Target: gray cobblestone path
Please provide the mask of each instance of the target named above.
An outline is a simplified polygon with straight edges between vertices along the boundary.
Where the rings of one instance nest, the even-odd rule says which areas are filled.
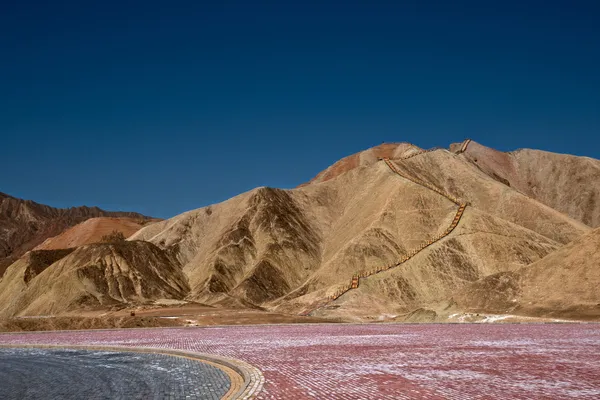
[[[219,369],[207,364],[186,358],[157,354],[59,349],[8,349],[0,349],[0,399],[91,399],[219,399],[228,391],[230,384],[227,374]]]

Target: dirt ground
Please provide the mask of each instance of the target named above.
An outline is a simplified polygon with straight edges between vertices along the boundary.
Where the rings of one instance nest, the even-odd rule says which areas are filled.
[[[271,324],[310,323],[338,322],[330,319],[274,313],[258,310],[219,308],[198,304],[183,304],[160,307],[143,306],[111,311],[104,310],[81,312],[74,314],[67,314],[55,316],[21,317],[7,319],[0,322],[0,331],[40,331],[94,329],[166,327],[187,326],[240,325]]]

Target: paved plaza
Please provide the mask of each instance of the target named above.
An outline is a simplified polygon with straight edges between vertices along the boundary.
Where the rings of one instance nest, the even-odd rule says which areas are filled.
[[[68,349],[0,348],[0,399],[6,400],[41,399],[87,399],[91,400],[134,399],[219,399],[228,391],[230,383],[228,376],[218,368],[195,360],[161,354],[75,350]]]
[[[367,325],[327,324],[319,325],[231,326],[223,327],[84,331],[0,334],[0,344],[60,344],[146,347],[184,350],[213,354],[245,361],[259,368],[264,373],[265,383],[259,399],[483,399],[500,398],[523,399],[600,399],[600,324],[431,324],[416,325],[398,324],[375,324]]]

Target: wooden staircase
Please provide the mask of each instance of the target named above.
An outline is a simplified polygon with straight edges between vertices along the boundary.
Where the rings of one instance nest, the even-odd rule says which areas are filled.
[[[333,294],[328,297],[328,301],[319,303],[318,306],[303,315],[309,315],[313,312],[325,307],[351,290],[359,288],[360,278],[364,279],[379,273],[384,272],[401,265],[409,260],[428,247],[448,236],[458,225],[465,211],[467,204],[448,193],[435,187],[429,183],[413,177],[399,170],[395,164],[389,158],[383,158],[383,160],[390,169],[392,171],[399,176],[419,185],[423,186],[441,195],[459,206],[454,218],[452,222],[443,233],[423,243],[403,256],[396,262],[388,265],[384,265],[368,271],[362,271],[358,272],[353,276],[350,284],[338,288]],[[438,148],[428,150],[424,150],[399,159],[404,160],[429,152],[438,150]],[[471,140],[467,139],[462,145],[461,152],[465,150]]]

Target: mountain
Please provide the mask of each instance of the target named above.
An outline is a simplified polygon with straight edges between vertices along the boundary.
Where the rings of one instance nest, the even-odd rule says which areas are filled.
[[[467,285],[454,295],[454,299],[461,309],[471,312],[485,312],[499,314],[517,314],[550,317],[588,319],[600,319],[600,227],[580,237],[536,262],[513,271],[505,271],[494,274]]]
[[[420,153],[421,149],[409,143],[384,143],[379,145],[343,158],[324,170],[318,174],[308,182],[300,186],[300,187],[333,179],[340,175],[360,166],[365,166],[375,164],[379,159],[386,158],[393,159],[411,154],[415,154]]]
[[[133,218],[140,221],[145,221],[149,218],[137,213],[123,212],[108,212],[95,207],[77,207],[65,209],[61,209],[39,204],[29,200],[21,200],[0,192],[0,278],[8,266],[26,252],[36,247],[49,238],[58,235],[66,229],[90,218],[101,217],[124,217]]]
[[[98,217],[88,219],[70,228],[58,235],[47,239],[33,250],[47,250],[73,248],[88,244],[100,242],[105,235],[109,235],[114,232],[119,232],[123,234],[125,238],[129,237],[143,227],[145,224],[152,223],[153,220],[137,218],[122,217],[118,218],[114,217]]]
[[[243,301],[284,312],[301,313],[313,311],[313,315],[366,319],[374,315],[405,313],[425,306],[430,307],[446,301],[454,291],[485,276],[505,270],[515,270],[538,260],[590,230],[588,226],[549,207],[481,171],[464,155],[441,149],[426,152],[409,143],[383,145],[343,159],[300,188],[287,191],[269,188],[259,188],[216,205],[192,211],[139,230],[132,238],[149,241],[176,253],[190,282],[190,299],[215,304],[231,301]],[[326,308],[314,309],[323,303],[329,303],[329,296],[348,286],[354,274],[371,272],[375,269],[392,264],[439,235],[452,223],[459,206],[430,188],[448,193],[468,205],[458,227],[448,236],[430,246],[399,266],[362,280],[359,288],[332,302]],[[392,156],[395,167],[410,180],[393,172],[378,156]]]
[[[445,315],[473,310],[504,311],[504,286],[493,285],[514,275],[506,290],[524,294],[517,301],[521,315],[538,315],[543,307],[587,307],[595,301],[591,291],[593,264],[581,270],[570,269],[569,263],[594,245],[577,245],[577,241],[594,236],[600,206],[598,194],[598,160],[527,150],[502,153],[468,140],[445,149],[424,150],[408,143],[384,144],[344,158],[299,187],[289,190],[261,187],[239,195],[224,202],[184,213],[167,220],[145,225],[122,244],[106,243],[81,246],[74,250],[34,250],[13,263],[0,283],[0,305],[4,305],[4,317],[61,313],[74,310],[151,304],[162,299],[183,300],[224,308],[244,308],[349,321],[406,321],[443,319]],[[539,296],[533,289],[549,271],[568,271],[588,277],[590,285],[582,284],[579,298],[560,286],[560,278],[549,279],[543,287],[549,298]],[[83,244],[86,229],[76,228],[56,242]],[[527,292],[539,297],[539,306],[526,308]],[[522,271],[536,271],[535,279]]]
[[[524,149],[506,153],[492,149],[471,141],[462,155],[470,163],[489,176],[571,217],[592,227],[600,227],[600,209],[598,205],[600,201],[600,161],[587,157],[579,157],[536,150]],[[457,143],[453,148],[459,148]]]
[[[61,250],[40,250],[32,251],[10,266],[0,282],[0,304],[4,305],[0,312],[0,316],[25,315],[54,315],[69,311],[103,307],[109,307],[125,303],[143,304],[162,299],[183,299],[189,291],[186,278],[182,273],[177,261],[164,251],[148,242],[130,241],[92,244],[73,249]]]

